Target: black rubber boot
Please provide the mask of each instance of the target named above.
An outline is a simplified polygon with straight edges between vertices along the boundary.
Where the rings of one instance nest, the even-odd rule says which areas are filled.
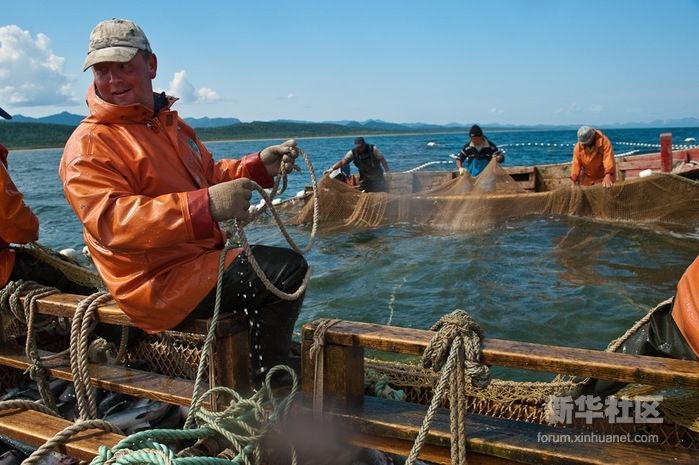
[[[268,290],[252,268],[246,256],[242,253],[224,273],[220,313],[232,312],[246,316],[250,320],[251,362],[253,378],[259,380],[273,366],[287,361],[293,331],[303,300],[303,293],[297,300],[289,301],[281,299]],[[302,256],[290,249],[257,245],[251,247],[252,253],[267,278],[278,288],[287,293],[294,293],[302,282],[308,268],[306,261]],[[203,317],[210,316],[215,308],[215,287],[190,315],[194,317]]]
[[[677,327],[672,317],[672,303],[670,302],[654,312],[650,319],[633,335],[615,351],[621,353],[689,360],[697,360],[696,356]],[[595,379],[591,379],[582,387],[581,395],[610,396],[624,387],[626,383],[617,382]]]

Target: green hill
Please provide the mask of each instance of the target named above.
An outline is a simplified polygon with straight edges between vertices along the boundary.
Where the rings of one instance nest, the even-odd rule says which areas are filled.
[[[23,149],[62,147],[65,143],[74,129],[75,126],[38,123],[0,123],[0,142],[10,150]]]
[[[206,128],[198,128],[197,133],[202,140],[209,141],[236,139],[255,139],[268,138],[278,139],[309,137],[348,136],[369,134],[406,133],[415,131],[408,128],[401,130],[388,130],[380,128],[360,128],[328,123],[269,122],[254,121],[252,122],[226,126]]]
[[[415,132],[463,132],[463,128],[443,128],[432,130],[418,130],[413,128],[393,129],[364,127],[360,128],[338,124],[324,123],[270,122],[253,121],[255,122],[216,127],[200,128],[196,132],[203,141],[239,140],[252,139],[279,139],[311,137],[349,136],[393,133],[397,134]],[[0,142],[10,150],[57,147],[63,147],[73,130],[75,126],[65,125],[34,123],[21,123],[0,123]]]

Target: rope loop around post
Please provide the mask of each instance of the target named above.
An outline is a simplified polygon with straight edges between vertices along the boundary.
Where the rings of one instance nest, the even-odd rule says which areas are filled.
[[[483,331],[475,320],[464,310],[457,309],[451,313],[443,316],[431,328],[436,334],[432,339],[423,354],[422,363],[423,368],[431,368],[435,371],[440,371],[444,366],[455,343],[463,344],[463,360],[466,377],[470,379],[473,386],[481,388],[486,387],[490,381],[490,371],[487,365],[481,363],[481,345],[483,337]]]
[[[406,465],[414,465],[425,442],[435,414],[445,395],[449,396],[451,444],[451,462],[456,465],[467,465],[466,410],[466,383],[470,381],[473,386],[481,388],[486,387],[490,382],[490,372],[488,367],[480,362],[481,356],[480,348],[483,336],[483,332],[477,323],[463,310],[457,310],[444,316],[430,329],[437,331],[423,354],[422,366],[440,372],[439,379],[434,389],[434,394],[412,448],[406,460]]]

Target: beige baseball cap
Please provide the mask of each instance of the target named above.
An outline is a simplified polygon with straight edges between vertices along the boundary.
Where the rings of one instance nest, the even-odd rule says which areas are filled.
[[[595,132],[594,128],[585,125],[580,127],[577,133],[578,138],[578,142],[584,144],[588,144],[594,138]]]
[[[90,35],[89,40],[88,53],[83,66],[83,71],[98,63],[105,62],[129,62],[140,49],[151,53],[150,44],[143,30],[133,21],[122,19],[110,19],[101,22],[95,26]]]

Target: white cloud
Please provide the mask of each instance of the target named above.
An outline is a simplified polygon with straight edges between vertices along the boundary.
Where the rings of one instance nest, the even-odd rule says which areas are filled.
[[[291,92],[284,96],[278,96],[274,98],[279,101],[290,100],[295,100],[297,97],[295,93]]]
[[[215,90],[205,87],[197,89],[191,84],[187,78],[185,69],[174,73],[173,79],[169,83],[169,89],[167,90],[167,94],[180,98],[183,103],[212,103],[220,101],[222,99]]]
[[[50,39],[44,34],[38,33],[34,39],[30,32],[22,29],[15,25],[0,26],[0,100],[5,107],[20,106],[34,106],[75,104],[77,100],[72,90],[71,83],[75,80],[75,76],[68,75],[63,73],[64,58],[56,55],[51,49]]]
[[[593,104],[589,107],[589,111],[593,113],[600,113],[604,110],[604,106],[601,104]]]
[[[493,114],[494,115],[501,115],[505,113],[505,111],[497,108],[494,108],[494,107],[489,109],[489,113]]]

